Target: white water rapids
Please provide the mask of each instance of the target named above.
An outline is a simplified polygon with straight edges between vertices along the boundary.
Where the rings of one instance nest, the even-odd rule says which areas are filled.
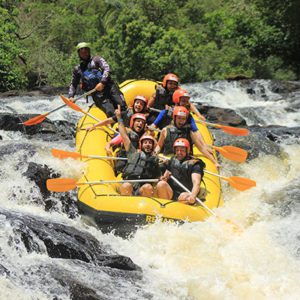
[[[204,222],[183,224],[179,226],[159,222],[138,230],[131,238],[125,240],[112,234],[103,234],[96,228],[87,226],[80,218],[71,220],[62,213],[53,213],[45,212],[34,199],[41,197],[35,184],[22,175],[29,161],[46,164],[61,173],[63,177],[79,176],[84,170],[84,164],[70,159],[61,161],[52,157],[49,150],[53,147],[72,151],[72,145],[62,142],[45,142],[27,139],[21,132],[0,131],[2,137],[1,146],[15,143],[29,143],[39,151],[31,156],[27,149],[2,157],[0,175],[1,188],[0,193],[0,206],[4,209],[25,212],[66,224],[88,232],[97,239],[109,245],[118,253],[129,257],[144,270],[141,289],[153,296],[148,299],[188,300],[205,299],[300,299],[300,197],[300,146],[297,138],[283,146],[283,153],[280,157],[262,154],[257,158],[240,165],[225,161],[221,173],[227,176],[234,175],[251,178],[257,182],[257,187],[243,192],[237,191],[223,183],[225,205],[215,210],[220,219],[211,218]],[[233,83],[217,88],[223,92],[212,91],[203,98],[198,97],[205,90],[201,84],[193,84],[184,86],[194,95],[194,100],[220,107],[233,109],[246,119],[248,125],[259,124],[263,125],[300,126],[300,94],[289,100],[269,91],[267,81],[261,81],[260,85],[264,86],[268,101],[259,94],[249,95],[241,88]],[[50,258],[45,254],[26,253],[26,249],[13,247],[7,242],[8,236],[14,236],[9,226],[1,226],[0,237],[1,252],[5,252],[15,264],[14,272],[24,278],[24,282],[14,281],[14,277],[0,276],[0,299],[52,299],[52,290],[58,288],[50,281],[45,285],[34,273],[18,274],[28,267],[32,270],[42,261],[52,265],[61,264],[70,269],[66,262]],[[62,103],[59,98],[18,97],[1,100],[1,112],[35,113],[39,114],[51,110]],[[108,290],[111,283],[104,274],[74,266],[74,272],[78,278],[84,280],[97,290],[98,282],[107,280]],[[142,299],[131,286],[121,282],[119,288],[102,297],[99,290],[99,299]],[[81,115],[66,108],[48,117],[53,120],[77,120]],[[60,299],[70,299],[65,290],[56,292]],[[238,232],[226,219],[236,223],[242,228]],[[289,106],[299,108],[287,110]],[[1,224],[6,222],[0,219]]]

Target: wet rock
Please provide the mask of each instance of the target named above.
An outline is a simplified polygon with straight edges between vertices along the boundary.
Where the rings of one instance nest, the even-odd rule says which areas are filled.
[[[233,110],[229,109],[215,107],[207,105],[198,105],[197,109],[198,108],[201,114],[203,114],[206,118],[208,122],[224,124],[231,126],[242,127],[247,125],[245,120]]]
[[[264,132],[251,132],[249,136],[240,136],[228,135],[224,133],[220,130],[213,130],[213,134],[215,138],[217,147],[218,146],[231,145],[245,149],[249,153],[247,159],[250,160],[257,157],[261,154],[273,155],[277,156],[281,154],[281,147],[276,143],[271,140],[266,136]]]
[[[70,298],[73,300],[79,300],[77,299],[86,300],[98,300],[100,299],[96,292],[92,289],[82,285],[83,284],[76,283],[72,283],[70,286]]]
[[[26,152],[26,153],[28,157],[32,157],[36,152],[36,147],[35,147],[31,144],[23,142],[10,142],[6,144],[4,144],[4,143],[0,145],[0,157],[2,157],[8,155],[13,154],[17,152],[22,151]],[[23,157],[24,159],[25,161],[27,157]]]
[[[0,210],[0,214],[4,215],[13,228],[15,234],[13,238],[10,242],[10,245],[20,247],[19,244],[23,243],[29,253],[34,252],[41,253],[46,251],[49,257],[66,259],[77,260],[99,266],[128,271],[140,270],[140,267],[134,264],[131,259],[115,253],[107,246],[101,243],[87,232],[82,232],[72,227],[33,216]]]
[[[35,202],[39,204],[44,204],[45,210],[48,211],[60,211],[66,214],[70,218],[74,218],[78,217],[77,196],[71,193],[55,193],[55,197],[50,197],[53,193],[48,190],[46,186],[46,181],[51,178],[57,178],[61,175],[55,172],[46,165],[37,164],[33,162],[29,162],[27,170],[22,174],[29,179],[35,182],[39,188],[43,199],[31,199]]]
[[[283,142],[287,143],[288,145],[290,139],[293,144],[294,144],[298,142],[299,144],[300,132],[300,127],[294,127],[274,126],[268,126],[264,127],[256,126],[251,126],[250,129],[252,133],[256,133],[262,135],[266,137],[271,141],[275,142],[279,144]]]
[[[254,126],[249,127],[250,131],[250,136],[240,136],[228,135],[224,133],[220,130],[213,129],[212,131],[215,138],[215,142],[217,146],[231,145],[242,148],[248,151],[249,153],[248,159],[252,159],[258,157],[259,154],[268,154],[278,156],[282,154],[282,149],[280,145],[283,141],[285,144],[292,143],[290,144],[300,143],[300,127],[296,127],[292,128],[277,126],[268,126],[266,127]]]
[[[59,174],[54,174],[54,171],[47,166],[48,165],[43,165],[37,164],[31,161],[28,165],[27,171],[21,175],[25,176],[36,183],[44,197],[49,197],[50,193],[47,188],[46,185],[46,180],[50,178],[55,178],[59,177]]]
[[[53,96],[63,94],[67,94],[69,88],[65,87],[53,87],[44,85],[39,87],[34,87],[30,90],[11,90],[6,92],[0,93],[0,98],[12,97],[21,96],[38,96],[36,97],[45,96]]]
[[[20,131],[30,136],[35,136],[35,138],[39,138],[45,140],[73,139],[75,135],[75,124],[65,121],[51,121],[47,118],[42,122],[36,125],[30,126],[24,126],[23,122],[34,117],[39,115],[33,114],[14,114],[0,113],[0,129],[8,131]]]

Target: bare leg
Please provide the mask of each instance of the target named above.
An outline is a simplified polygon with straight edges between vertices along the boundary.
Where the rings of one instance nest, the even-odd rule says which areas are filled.
[[[172,199],[173,195],[173,191],[170,186],[166,181],[159,181],[156,187],[156,196],[159,198],[168,199]]]

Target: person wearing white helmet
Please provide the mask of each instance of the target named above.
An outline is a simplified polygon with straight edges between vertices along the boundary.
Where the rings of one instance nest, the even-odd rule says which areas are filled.
[[[69,98],[73,101],[79,84],[84,91],[89,91],[95,88],[98,90],[91,95],[97,107],[101,109],[110,117],[114,115],[114,111],[118,104],[120,105],[122,110],[126,110],[127,106],[123,94],[111,77],[111,68],[104,58],[99,56],[91,56],[91,48],[89,43],[81,42],[76,47],[80,61],[80,64],[74,68],[72,79],[68,94]]]

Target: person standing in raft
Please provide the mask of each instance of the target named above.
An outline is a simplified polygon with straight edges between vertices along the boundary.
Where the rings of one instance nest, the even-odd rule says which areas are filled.
[[[109,64],[105,60],[105,59],[99,56],[91,56],[89,43],[81,42],[76,47],[81,63],[74,68],[72,79],[68,95],[71,101],[74,101],[74,97],[78,85],[81,85],[82,90],[89,91],[95,88],[97,91],[92,94],[93,101],[95,102],[96,106],[103,110],[109,117],[113,116],[115,108],[120,105],[122,110],[126,110],[127,106],[123,94],[111,77],[111,70]]]
[[[160,198],[177,200],[183,203],[192,205],[196,203],[196,198],[200,191],[200,184],[204,174],[205,163],[199,159],[193,159],[189,156],[190,150],[190,144],[188,140],[183,138],[178,138],[180,139],[176,139],[173,145],[173,149],[175,154],[171,158],[164,163],[165,171],[163,175],[157,185],[158,195]],[[169,177],[172,175],[188,189],[191,193],[185,191],[175,182]]]
[[[133,105],[132,107],[128,107],[126,111],[122,111],[121,115],[124,122],[124,127],[129,127],[131,122],[131,119],[133,115],[138,113],[146,115],[148,102],[147,98],[141,95],[139,95],[134,98]],[[99,122],[100,123],[95,124],[92,126],[86,128],[86,130],[91,131],[95,129],[97,127],[105,126],[111,124],[117,123],[117,119],[115,115],[111,117]]]
[[[178,76],[172,73],[170,73],[164,76],[162,85],[158,85],[155,92],[150,99],[148,105],[151,112],[151,107],[161,110],[168,108],[169,106],[173,106],[172,97],[173,93],[180,87],[178,87],[179,83],[179,79]],[[149,116],[149,124],[153,123],[153,122],[156,118],[158,116],[158,112],[152,111]],[[161,121],[159,129],[160,128],[161,130],[164,126],[168,125]]]
[[[201,134],[198,130],[193,132],[191,128],[191,124],[187,123],[189,112],[184,106],[175,106],[173,113],[173,124],[166,127],[162,130],[156,147],[155,152],[158,153],[162,150],[164,155],[173,154],[173,144],[177,138],[184,138],[188,140],[191,146],[194,142],[195,145],[202,154],[209,159],[218,167],[220,166],[211,153]]]
[[[119,106],[115,113],[118,121],[119,131],[122,137],[128,160],[126,165],[123,171],[123,179],[155,179],[160,177],[159,159],[154,153],[154,149],[156,145],[156,139],[150,135],[144,135],[140,138],[139,145],[139,149],[136,149],[131,142],[129,138],[121,116],[121,110]],[[149,183],[136,183],[133,185],[130,183],[125,183],[120,186],[119,190],[121,195],[131,196],[132,195],[140,195],[148,197],[152,197],[154,194],[154,190],[153,186]]]

